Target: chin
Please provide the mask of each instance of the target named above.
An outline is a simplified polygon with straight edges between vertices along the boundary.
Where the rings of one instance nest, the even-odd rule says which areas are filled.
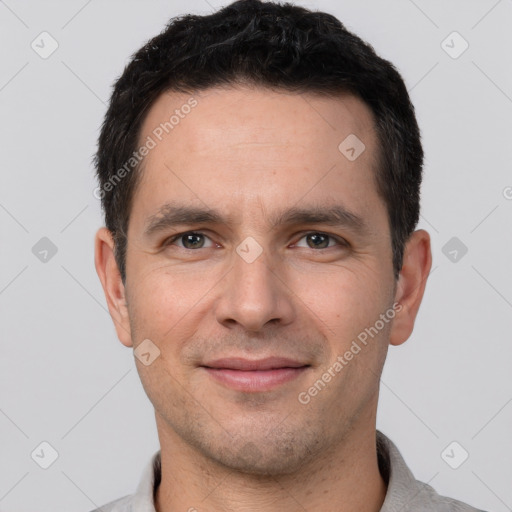
[[[257,456],[257,451],[250,448],[243,447],[240,453],[232,455],[227,457],[224,455],[219,458],[216,458],[216,462],[231,470],[241,473],[254,476],[268,476],[277,477],[296,473],[304,465],[304,461],[295,457],[286,459],[282,458]]]
[[[279,476],[293,474],[299,471],[305,464],[316,456],[318,452],[318,437],[309,435],[303,431],[298,433],[290,432],[283,433],[270,439],[264,436],[251,440],[251,436],[239,437],[216,451],[214,446],[210,445],[210,457],[225,467],[238,472],[258,476]]]

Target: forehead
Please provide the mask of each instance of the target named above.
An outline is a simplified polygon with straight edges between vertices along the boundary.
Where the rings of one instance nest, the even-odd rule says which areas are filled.
[[[318,204],[323,198],[337,196],[353,210],[369,210],[372,202],[378,199],[374,182],[378,145],[372,112],[368,106],[355,96],[345,94],[335,97],[293,93],[260,88],[240,87],[213,88],[191,94],[166,92],[157,99],[148,113],[141,128],[139,144],[152,140],[152,148],[145,157],[142,166],[142,179],[135,194],[132,213],[151,215],[164,203],[176,198],[239,211],[256,207],[267,209],[273,206],[310,200]]]
[[[223,149],[222,141],[231,144],[267,144],[274,146],[281,144],[298,145],[302,142],[309,151],[324,149],[325,134],[335,135],[334,140],[349,134],[359,134],[370,146],[374,141],[374,119],[371,109],[360,99],[350,93],[342,93],[334,97],[308,93],[295,93],[258,87],[239,86],[235,87],[216,87],[190,94],[169,91],[160,95],[150,109],[141,128],[141,137],[152,134],[160,143],[160,138],[174,139],[185,149],[197,153]]]

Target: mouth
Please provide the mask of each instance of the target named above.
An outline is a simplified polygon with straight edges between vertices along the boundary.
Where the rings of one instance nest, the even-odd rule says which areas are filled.
[[[214,380],[224,386],[236,390],[246,392],[259,392],[268,391],[293,380],[297,378],[305,372],[311,365],[286,358],[273,357],[257,360],[250,360],[242,358],[224,358],[209,362],[201,366],[208,374]]]

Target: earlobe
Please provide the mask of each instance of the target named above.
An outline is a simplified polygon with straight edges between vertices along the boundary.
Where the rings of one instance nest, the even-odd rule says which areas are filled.
[[[415,320],[425,291],[426,283],[432,264],[432,259],[429,233],[424,230],[417,230],[410,237],[405,246],[402,269],[401,269],[396,289],[395,300],[401,307],[394,320],[390,335],[390,344],[399,345],[405,342],[410,336],[413,330]]]
[[[102,285],[110,314],[115,326],[118,338],[125,346],[129,347],[133,346],[130,327],[126,296],[126,292],[114,255],[114,241],[111,233],[107,228],[103,227],[97,231],[95,238],[95,265],[97,273]]]

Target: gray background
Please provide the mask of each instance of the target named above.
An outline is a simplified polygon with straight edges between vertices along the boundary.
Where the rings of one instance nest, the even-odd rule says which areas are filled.
[[[134,51],[162,29],[171,16],[188,12],[205,13],[226,3],[217,0],[157,1],[38,1],[0,0],[0,125],[2,185],[0,189],[0,315],[1,343],[0,372],[0,511],[27,512],[86,511],[134,491],[146,462],[159,447],[151,404],[141,387],[131,351],[118,342],[93,263],[93,237],[102,220],[99,201],[92,195],[95,184],[91,160],[112,84]],[[510,376],[512,317],[511,229],[512,211],[511,135],[512,98],[512,0],[448,1],[400,0],[361,2],[320,0],[296,3],[331,12],[396,65],[404,77],[416,107],[426,155],[421,224],[432,236],[434,264],[413,336],[402,347],[391,347],[382,380],[377,426],[397,444],[417,479],[430,483],[438,491],[490,511],[512,510],[512,384]],[[52,55],[43,60],[30,46],[46,30],[60,45]],[[55,448],[59,458],[47,469],[42,469],[30,456],[45,441]],[[38,243],[45,236],[56,246],[58,253],[41,262]],[[457,469],[450,468],[441,454],[452,441],[459,443],[449,454],[452,465],[467,451],[470,457]],[[448,55],[460,52],[464,41],[453,36],[442,43],[455,30],[469,43],[469,48],[457,58]],[[461,242],[469,249],[462,257]]]

